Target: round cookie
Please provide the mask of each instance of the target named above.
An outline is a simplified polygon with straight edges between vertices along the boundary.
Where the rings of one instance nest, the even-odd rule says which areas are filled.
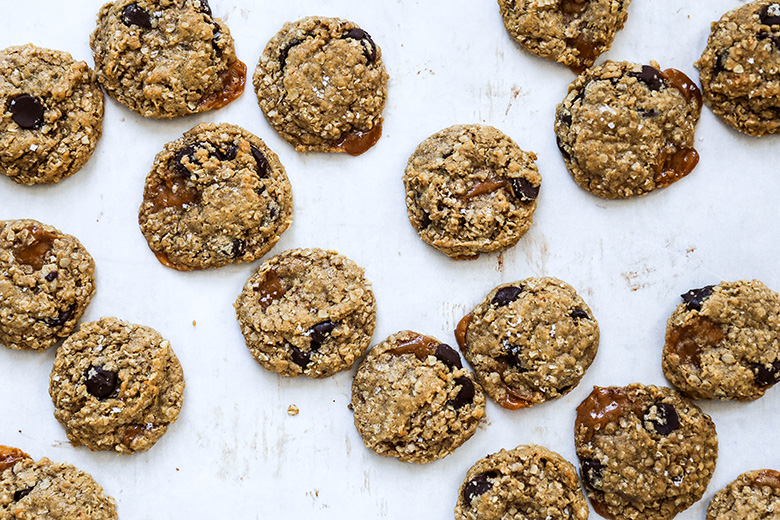
[[[293,249],[265,261],[246,283],[235,303],[236,314],[248,348],[253,356],[265,369],[289,377],[304,375],[311,378],[323,378],[351,368],[354,363],[368,348],[376,322],[376,304],[370,283],[364,276],[364,271],[351,260],[335,252],[316,249]]]
[[[650,386],[635,383],[625,387],[596,387],[578,407],[575,425],[575,446],[580,462],[581,477],[587,493],[596,512],[606,518],[617,520],[669,520],[701,498],[712,476],[717,459],[718,441],[714,423],[699,408],[670,388]]]
[[[780,472],[769,469],[755,470],[744,473],[714,495],[708,506],[706,520],[777,520],[780,516]]]
[[[382,53],[369,34],[352,22],[336,18],[308,17],[293,23],[286,23],[280,32],[269,41],[259,60],[253,81],[259,104],[266,118],[278,133],[295,147],[298,152],[345,152],[351,155],[359,155],[373,146],[382,134],[382,112],[386,101],[388,76],[382,60]]]
[[[26,350],[44,350],[56,344],[60,339],[69,335],[76,325],[95,293],[94,260],[76,238],[35,220],[0,220],[0,344],[8,348]]]
[[[693,399],[731,399],[745,401],[761,398],[768,388],[780,381],[780,296],[758,280],[727,282],[692,290],[682,295],[683,299],[667,322],[666,337],[662,358],[662,365],[665,376],[679,391]]]
[[[468,370],[464,369],[458,352],[434,338],[406,330],[392,335],[374,347],[361,363],[353,381],[351,403],[355,425],[367,447],[382,456],[395,457],[404,462],[427,463],[445,457],[470,438],[485,415],[485,399],[482,390]]]
[[[699,71],[705,103],[729,126],[750,135],[759,136],[780,133],[780,48],[780,2],[771,0],[758,0],[738,7],[727,13],[717,22],[713,23],[707,45],[701,57],[695,64]]]
[[[5,107],[0,123],[0,172],[18,183],[27,185],[56,183],[80,170],[91,156],[101,135],[104,110],[103,97],[94,73],[84,61],[76,61],[66,52],[39,48],[29,44],[10,48],[0,51],[0,106]]]
[[[555,278],[530,278],[525,280],[500,285],[491,291],[486,298],[459,322],[455,334],[463,354],[474,368],[477,379],[488,395],[503,407],[514,410],[527,407],[564,396],[578,384],[595,357],[599,341],[599,328],[590,308],[571,286]]]
[[[542,179],[535,164],[536,154],[522,151],[514,141],[497,129],[487,125],[456,125],[443,130],[424,140],[409,159],[404,175],[407,210],[411,224],[425,242],[456,260],[477,258],[480,254],[501,251],[515,245],[531,226]]]
[[[675,69],[661,70],[657,63],[651,62],[651,66],[620,62],[608,61],[584,72],[569,87],[568,94],[556,110],[555,133],[567,168],[578,185],[597,196],[610,199],[635,197],[669,185],[692,172],[700,157],[694,148],[694,131],[701,112],[701,94],[697,86],[683,73]]]
[[[615,37],[617,31],[621,29],[627,18],[627,10],[631,0],[497,0],[506,30],[525,50],[543,58],[561,63],[578,73],[591,66],[598,57],[609,49]]]
[[[0,519],[10,519],[85,520],[117,520],[116,504],[113,498],[105,494],[103,488],[87,473],[80,470],[69,464],[55,463],[44,457],[35,463],[28,455],[16,449],[0,446]]]
[[[168,143],[156,157],[152,170],[146,180],[143,200],[139,212],[139,224],[150,248],[164,265],[183,271],[219,267],[233,263],[251,262],[261,257],[273,247],[292,222],[292,192],[286,173],[277,156],[257,137],[237,126],[226,124],[202,123],[184,134],[182,138]]]
[[[142,116],[160,119],[169,119],[223,107],[243,93],[246,77],[246,65],[237,59],[232,38],[226,24],[213,16],[207,0],[118,0],[103,6],[98,14],[97,27],[90,40],[99,81],[109,95],[117,101]]]
[[[49,391],[54,405],[56,419],[65,427],[68,438],[74,446],[84,445],[94,451],[111,450],[126,454],[146,451],[159,440],[179,415],[185,386],[182,369],[168,341],[151,328],[122,321],[116,318],[102,318],[98,321],[85,323],[58,348],[51,374]]]
[[[574,466],[557,454],[543,447],[531,445],[518,447],[508,451],[504,450],[481,459],[470,468],[459,490],[455,513],[455,520],[496,520],[511,519],[588,520],[588,505],[580,487],[580,482]]]

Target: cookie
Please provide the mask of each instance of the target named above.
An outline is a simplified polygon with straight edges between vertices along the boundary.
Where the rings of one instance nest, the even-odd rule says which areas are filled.
[[[693,399],[731,399],[745,401],[761,398],[768,388],[780,381],[780,296],[758,280],[725,282],[689,291],[682,295],[683,299],[667,322],[666,337],[662,358],[662,365],[665,376],[679,391]]]
[[[20,184],[52,184],[79,171],[92,155],[102,132],[102,121],[104,112],[103,97],[94,73],[84,61],[76,61],[66,52],[39,48],[30,44],[0,50],[0,106],[6,107],[0,122],[0,172]]]
[[[701,93],[695,83],[678,69],[661,70],[656,62],[646,65],[608,61],[584,72],[569,87],[568,94],[556,110],[555,131],[560,149],[567,168],[579,186],[597,196],[610,199],[635,197],[670,185],[693,171],[700,157],[694,147],[694,131],[701,112]]]
[[[630,0],[498,0],[501,14],[506,29],[514,40],[529,52],[543,58],[561,63],[578,73],[591,66],[598,57],[609,49],[618,31],[623,28]]]
[[[456,125],[443,130],[424,140],[409,159],[404,175],[407,210],[411,224],[425,242],[456,260],[477,258],[480,254],[500,251],[513,247],[531,226],[542,179],[535,164],[536,154],[522,151],[513,140],[495,128],[484,125]]]
[[[580,482],[574,466],[557,454],[543,447],[531,445],[518,447],[510,451],[503,450],[481,459],[470,468],[459,490],[455,513],[455,520],[492,520],[515,519],[588,520],[588,505],[580,487]]]
[[[780,472],[768,469],[750,471],[742,474],[727,486],[716,493],[710,501],[707,512],[706,520],[777,520],[780,516]]]
[[[90,40],[99,82],[112,98],[142,116],[160,119],[169,119],[223,107],[241,95],[246,81],[246,65],[237,59],[229,29],[223,21],[214,17],[207,0],[119,0],[102,6],[98,14],[97,27]]]
[[[83,314],[95,293],[94,261],[82,244],[74,237],[34,220],[0,220],[0,345],[14,349],[43,351],[70,334]]]
[[[311,378],[323,378],[351,368],[354,363],[368,348],[376,322],[376,304],[370,284],[364,275],[364,271],[351,260],[335,252],[316,249],[293,249],[267,260],[249,279],[235,302],[236,314],[248,348],[257,362],[267,370],[289,377],[304,375]]]
[[[769,0],[758,0],[738,7],[727,13],[717,22],[713,23],[706,47],[701,57],[695,64],[699,71],[705,103],[727,124],[733,128],[749,135],[760,136],[780,133],[780,79],[777,72],[780,68],[780,2]]]
[[[590,308],[571,286],[555,278],[530,278],[525,280],[500,285],[491,291],[486,298],[459,322],[455,334],[462,352],[474,369],[478,381],[488,395],[503,407],[514,410],[531,406],[565,395],[578,384],[595,357],[599,341],[599,328]]]
[[[203,123],[185,133],[183,137],[167,144],[157,156],[145,184],[143,200],[139,212],[139,224],[150,248],[164,265],[183,271],[219,267],[233,263],[251,262],[261,257],[273,247],[292,222],[292,192],[286,173],[278,158],[261,139],[234,125]]]
[[[445,457],[473,436],[479,423],[485,416],[485,400],[483,391],[470,372],[464,368],[458,352],[434,338],[406,330],[392,335],[374,347],[360,364],[352,385],[351,409],[354,413],[354,423],[366,446],[381,456],[397,458],[401,461],[423,464]]]
[[[26,454],[17,449],[0,446],[0,518],[4,519],[90,520],[117,520],[116,503],[90,475],[68,464],[51,462],[47,457],[35,462]]]
[[[360,155],[376,144],[382,133],[382,112],[386,101],[388,76],[382,60],[381,50],[368,33],[352,22],[336,18],[308,17],[293,23],[286,23],[280,32],[269,41],[257,65],[253,81],[259,104],[267,120],[281,136],[294,146],[298,152],[345,152],[351,155]]]
[[[177,418],[182,405],[183,392],[185,385],[181,366],[170,345],[158,332],[148,327],[133,324],[114,318],[102,318],[95,322],[85,323],[59,347],[51,374],[49,391],[54,405],[56,419],[65,427],[68,438],[74,446],[84,445],[94,451],[110,450],[126,454],[146,451],[158,441]]]
[[[615,520],[669,520],[701,498],[712,476],[716,464],[718,441],[714,423],[699,408],[670,388],[649,386],[636,383],[625,387],[596,387],[578,407],[575,425],[575,446],[580,462],[581,478],[595,511],[603,517]]]

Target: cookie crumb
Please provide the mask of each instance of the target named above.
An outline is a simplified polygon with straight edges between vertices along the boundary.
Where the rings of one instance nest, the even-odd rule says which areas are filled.
[[[194,326],[198,325],[196,324],[196,320],[193,320],[192,323],[193,327]]]
[[[296,416],[299,412],[299,408],[295,405],[293,404],[289,406],[287,411],[288,415],[292,416]]]

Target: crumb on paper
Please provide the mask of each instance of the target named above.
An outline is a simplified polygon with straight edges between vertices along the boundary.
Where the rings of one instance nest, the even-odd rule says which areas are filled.
[[[299,408],[295,405],[293,404],[289,406],[287,411],[288,415],[293,416],[297,415],[299,412]]]
[[[196,320],[193,320],[192,323],[193,326],[196,326]]]

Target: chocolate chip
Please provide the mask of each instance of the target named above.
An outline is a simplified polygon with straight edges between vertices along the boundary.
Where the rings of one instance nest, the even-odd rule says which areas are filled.
[[[271,169],[268,161],[264,154],[257,148],[253,145],[250,145],[250,149],[253,156],[256,162],[258,170],[257,169],[260,179],[265,178],[269,176],[271,172]]]
[[[475,395],[475,387],[472,381],[467,376],[462,376],[454,379],[455,384],[462,386],[456,397],[447,403],[451,405],[457,410],[468,404],[472,403]]]
[[[10,102],[9,109],[12,115],[12,118],[16,124],[25,129],[34,129],[40,127],[43,121],[44,111],[44,107],[41,101],[37,98],[27,94],[23,94],[16,97]]]
[[[503,307],[516,300],[523,291],[523,287],[507,286],[509,287],[504,287],[498,290],[491,301],[491,305],[498,307]]]
[[[212,15],[212,11],[209,4],[207,0],[199,0],[200,4],[200,11],[210,16]]]
[[[226,151],[222,151],[221,154],[221,160],[233,160],[235,159],[237,155],[238,147],[235,145],[230,145],[227,149]]]
[[[285,46],[280,53],[279,62],[280,60],[281,71],[283,71],[286,65],[286,61],[289,53],[291,49],[302,42],[302,40],[294,39]]]
[[[58,327],[64,325],[71,317],[76,306],[75,304],[71,304],[68,308],[59,312],[57,318],[47,318],[44,322],[50,327]]]
[[[200,142],[196,142],[186,146],[177,152],[174,157],[172,166],[176,173],[183,177],[188,177],[192,174],[182,162],[186,156],[189,160],[190,164],[199,164],[196,158],[196,154],[199,149],[205,149],[209,152],[209,156],[214,155],[218,157],[218,155],[210,152],[206,143]]]
[[[336,326],[333,322],[329,321],[325,321],[315,325],[311,328],[311,332],[310,336],[312,341],[320,345],[327,341],[330,337],[330,333],[334,330]]]
[[[117,372],[107,370],[102,366],[90,367],[85,374],[86,379],[85,384],[88,393],[100,400],[107,398],[112,395],[115,391],[119,382]]]
[[[597,459],[585,459],[581,461],[581,474],[583,482],[588,486],[594,489],[599,489],[598,483],[603,477],[603,470],[606,468]]]
[[[18,501],[27,496],[33,489],[33,487],[29,487],[29,488],[18,490],[14,493],[13,498],[14,501]]]
[[[725,63],[729,54],[727,50],[717,55],[713,72],[714,76],[722,72],[726,71]],[[760,36],[759,34],[759,39],[761,39]]]
[[[139,7],[136,2],[125,7],[122,11],[121,19],[124,24],[129,27],[135,25],[149,30],[152,26],[152,19],[150,14],[143,9]]]
[[[568,113],[564,113],[560,118],[561,122],[565,125],[571,125],[572,121],[572,115]]]
[[[52,271],[46,275],[45,280],[49,282],[51,282],[56,279],[58,278],[58,271]]]
[[[570,154],[564,149],[563,144],[560,138],[561,137],[556,136],[556,142],[559,149],[562,155],[567,161],[570,160]]]
[[[629,71],[628,76],[635,77],[647,85],[650,90],[655,91],[659,90],[664,83],[661,74],[661,72],[653,67],[646,65],[642,65],[642,71],[638,73]]]
[[[535,200],[538,197],[540,186],[534,186],[527,180],[523,178],[514,178],[511,182],[512,187],[515,197],[519,199],[522,202],[527,202]]]
[[[655,403],[648,408],[644,415],[644,424],[645,428],[660,435],[668,435],[680,427],[679,416],[675,409],[672,405],[661,402]]]
[[[211,21],[213,22],[209,22],[213,29],[213,33],[211,45],[214,50],[216,58],[221,58],[223,52],[222,48],[218,44],[218,40],[220,40],[221,34],[221,29],[218,23]]]
[[[510,344],[505,339],[503,346],[503,350],[508,354],[499,356],[499,361],[515,369],[520,373],[528,372],[528,369],[522,366],[521,356],[523,352],[523,348],[519,346]]]
[[[377,57],[377,49],[376,45],[368,33],[359,28],[355,28],[348,31],[343,38],[348,38],[361,41],[363,48],[364,55],[369,65],[374,63]]]
[[[432,222],[430,219],[429,214],[425,211],[423,211],[423,213],[422,217],[420,221],[420,229],[422,230],[426,229],[430,226]]]
[[[463,489],[463,498],[469,505],[475,497],[482,495],[492,488],[492,483],[488,480],[497,478],[497,473],[492,471],[476,475],[466,483]]]
[[[710,285],[697,289],[693,289],[680,296],[686,305],[689,310],[700,310],[703,302],[713,293],[714,285]]]
[[[776,48],[780,49],[780,36],[775,35],[770,33],[762,32],[757,35],[758,40],[770,39],[773,44],[774,44]],[[717,62],[716,64],[716,70],[717,68]]]
[[[780,361],[776,361],[768,364],[755,363],[750,365],[754,372],[755,376],[755,380],[758,385],[766,387],[771,386],[779,382],[780,382]]]
[[[231,257],[235,259],[243,255],[246,249],[246,243],[244,239],[237,238],[232,241],[231,246]]]
[[[575,320],[586,319],[590,319],[590,317],[588,313],[584,310],[580,308],[575,308],[569,314],[571,318]]]
[[[462,369],[463,367],[459,354],[451,346],[441,343],[436,348],[435,357],[449,367],[452,368]]]
[[[306,368],[310,362],[311,352],[302,351],[294,346],[290,345],[292,353],[292,361],[303,368]]]
[[[767,25],[771,26],[780,25],[780,4],[775,3],[766,6],[759,11],[759,16],[761,23]]]

